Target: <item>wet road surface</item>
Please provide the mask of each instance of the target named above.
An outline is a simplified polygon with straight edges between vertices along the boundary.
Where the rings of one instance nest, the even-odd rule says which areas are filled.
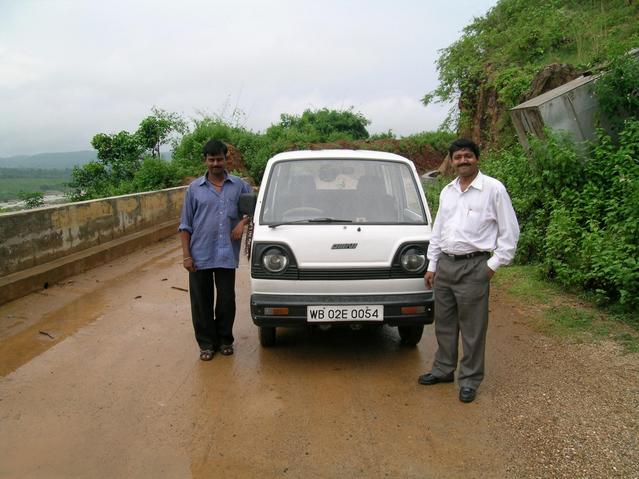
[[[333,330],[328,332],[299,330],[278,331],[278,346],[262,350],[250,317],[248,271],[245,259],[238,273],[235,356],[216,355],[211,362],[200,362],[191,326],[186,273],[181,266],[181,251],[174,237],[52,287],[0,307],[0,461],[0,478],[164,477],[183,478],[238,477],[377,478],[508,477],[508,457],[513,455],[512,434],[500,423],[499,386],[514,386],[510,372],[518,363],[516,339],[530,334],[512,322],[511,311],[492,313],[487,362],[489,374],[473,404],[459,403],[456,385],[418,386],[417,377],[428,369],[436,346],[431,325],[417,348],[401,348],[396,330],[384,327],[368,331]]]

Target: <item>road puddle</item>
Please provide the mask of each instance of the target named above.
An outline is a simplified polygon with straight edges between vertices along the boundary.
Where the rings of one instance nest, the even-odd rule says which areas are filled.
[[[57,309],[43,315],[42,319],[11,336],[0,341],[0,377],[8,374],[76,332],[84,326],[96,320],[103,314],[105,304],[102,293],[91,291]],[[29,312],[25,311],[24,316],[29,317]]]

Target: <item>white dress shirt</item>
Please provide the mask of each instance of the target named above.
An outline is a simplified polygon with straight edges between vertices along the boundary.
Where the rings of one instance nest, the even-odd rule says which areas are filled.
[[[499,266],[509,264],[514,257],[519,236],[519,226],[510,198],[503,184],[497,180],[479,172],[465,192],[461,190],[459,177],[444,187],[440,194],[439,209],[435,219],[427,255],[429,262],[428,271],[436,271],[436,265],[441,252],[458,255],[482,251],[494,253],[488,260],[488,267],[495,272]]]

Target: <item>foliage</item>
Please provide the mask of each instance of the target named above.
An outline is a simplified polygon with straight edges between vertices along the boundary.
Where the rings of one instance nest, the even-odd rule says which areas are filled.
[[[250,173],[252,177],[257,179],[261,178],[267,157],[262,162],[260,152],[265,147],[266,143],[263,135],[256,134],[240,126],[231,126],[224,121],[216,118],[205,117],[194,121],[195,126],[192,131],[184,135],[173,152],[173,163],[179,176],[200,176],[203,170],[202,159],[202,148],[209,139],[215,138],[232,145],[240,151]]]
[[[97,133],[90,142],[96,150],[98,160],[73,169],[72,174],[70,198],[75,201],[103,197],[112,194],[123,194],[137,191],[143,185],[153,188],[158,185],[167,183],[165,176],[167,170],[160,162],[160,148],[175,134],[183,134],[186,130],[186,123],[176,114],[153,108],[153,115],[147,117],[140,122],[138,130],[134,133],[123,131],[115,134]],[[144,164],[143,159],[145,154],[158,159],[158,162],[148,162]],[[138,171],[144,167],[143,178],[136,178]],[[151,174],[152,168],[159,169]]]
[[[92,161],[80,167],[74,167],[72,174],[72,179],[69,184],[71,190],[68,195],[71,201],[78,201],[109,196],[111,190],[114,186],[110,175],[104,163],[97,161]]]
[[[632,117],[639,118],[639,61],[636,56],[626,54],[617,57],[612,60],[606,72],[595,83],[594,88],[600,108],[614,132],[618,132],[623,126],[623,120]]]
[[[25,206],[27,209],[31,209],[39,207],[44,205],[44,197],[42,192],[38,191],[34,192],[21,192],[19,196],[21,200],[25,201]]]
[[[370,135],[369,139],[372,141],[379,140],[383,140],[396,139],[396,136],[390,128],[388,131],[384,132],[377,133]]]
[[[359,140],[368,138],[369,134],[366,127],[371,122],[360,113],[355,112],[351,109],[346,110],[333,110],[325,108],[316,110],[307,109],[300,116],[287,114],[281,114],[279,124],[273,125],[267,129],[266,134],[269,138],[276,140],[285,138],[292,142],[315,143],[332,142],[338,140]]]
[[[202,173],[201,153],[203,145],[211,138],[216,138],[232,145],[239,150],[250,174],[258,183],[261,179],[268,159],[278,153],[292,149],[304,148],[313,143],[368,138],[368,133],[365,128],[370,122],[359,113],[348,110],[343,111],[324,109],[318,110],[306,110],[301,116],[282,114],[279,123],[270,126],[264,134],[255,133],[237,124],[233,126],[218,117],[205,117],[194,121],[193,131],[185,134],[174,150],[173,158],[178,174],[185,176],[196,176]]]
[[[440,129],[432,132],[423,132],[407,136],[401,139],[400,143],[407,145],[405,149],[421,150],[427,145],[431,147],[435,150],[443,154],[446,154],[451,143],[457,138],[456,134],[450,131]]]
[[[135,173],[127,192],[131,191],[136,192],[158,190],[178,186],[180,183],[180,178],[177,174],[176,167],[172,162],[168,162],[158,157],[150,156],[146,156],[143,160],[139,168]]]
[[[423,183],[423,187],[427,202],[429,208],[431,212],[432,218],[434,220],[439,207],[439,202],[441,190],[451,181],[450,178],[439,176],[433,181]]]
[[[575,0],[501,0],[485,16],[477,18],[465,28],[460,39],[441,51],[437,63],[439,86],[424,96],[423,101],[426,105],[434,101],[455,102],[468,118],[472,118],[482,91],[495,90],[500,107],[504,109],[516,106],[530,89],[533,75],[549,63],[571,63],[585,69],[607,60],[610,56],[637,46],[639,42],[639,3],[620,0],[579,2]],[[464,119],[457,117],[458,123]]]
[[[154,107],[152,109],[153,115],[142,120],[136,133],[138,137],[139,142],[146,150],[150,151],[153,157],[160,157],[160,147],[165,144],[173,133],[185,134],[187,127],[186,123],[180,116],[175,113],[171,113]]]
[[[120,132],[112,135],[101,133],[95,135],[91,142],[92,146],[97,150],[97,155],[98,159],[105,167],[109,172],[111,177],[111,182],[116,183],[120,181],[131,179],[135,171],[139,166],[144,147],[138,136],[125,131]]]
[[[639,306],[639,195],[639,120],[629,120],[620,135],[618,145],[602,132],[585,157],[579,156],[571,142],[550,133],[545,141],[530,138],[531,148],[529,157],[519,147],[491,154],[482,167],[483,171],[502,180],[510,193],[522,230],[516,259],[520,262],[540,261],[546,274],[565,286],[582,288],[591,292],[601,303],[617,303],[629,311]]]

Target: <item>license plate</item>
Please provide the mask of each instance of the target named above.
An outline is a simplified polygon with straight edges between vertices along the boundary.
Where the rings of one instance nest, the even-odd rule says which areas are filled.
[[[383,321],[383,305],[325,305],[321,306],[307,306],[307,322],[338,322],[343,321],[347,322],[354,321]]]

